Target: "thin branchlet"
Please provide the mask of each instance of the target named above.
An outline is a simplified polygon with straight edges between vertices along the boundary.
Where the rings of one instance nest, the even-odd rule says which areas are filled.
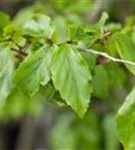
[[[19,54],[24,56],[25,58],[28,54],[22,51],[12,48],[11,49],[11,50]]]
[[[107,39],[108,37],[112,35],[113,34],[109,31],[104,31],[103,35],[102,36],[102,37],[95,39],[89,47],[91,48],[97,44],[102,42],[102,41]]]
[[[104,52],[100,52],[89,48],[78,47],[77,49],[80,51],[88,52],[93,54],[102,56],[109,59],[110,60],[114,62],[123,63],[129,65],[135,66],[135,62],[130,61],[126,60],[113,57],[108,54]]]

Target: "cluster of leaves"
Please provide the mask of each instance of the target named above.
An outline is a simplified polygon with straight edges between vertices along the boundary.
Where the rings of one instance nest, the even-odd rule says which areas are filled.
[[[135,66],[127,64],[120,64],[112,62],[103,57],[95,55],[84,50],[90,48],[92,48],[100,52],[100,51],[105,52],[114,57],[134,62],[135,60],[135,42],[134,38],[135,34],[134,27],[134,18],[129,19],[123,28],[122,28],[120,24],[112,24],[114,23],[105,24],[108,18],[108,14],[104,13],[96,24],[88,24],[83,22],[79,17],[77,18],[72,17],[53,16],[52,19],[43,13],[43,9],[36,7],[25,10],[16,16],[12,22],[7,15],[1,12],[0,17],[1,21],[0,26],[0,114],[1,118],[6,116],[11,117],[18,117],[29,112],[34,113],[40,111],[41,105],[45,100],[52,101],[56,103],[70,106],[82,119],[90,104],[90,100],[96,98],[109,101],[111,105],[110,108],[116,111],[114,101],[116,98],[116,92],[123,86],[127,86],[127,92],[131,87],[128,83],[127,76],[135,76]],[[128,96],[125,102],[118,112],[117,117],[118,129],[120,140],[126,149],[135,149],[134,139],[135,135],[134,128],[134,123],[135,89],[134,89]],[[61,134],[69,133],[64,126],[69,126],[71,121],[70,120],[68,125],[67,122],[63,121],[63,131]],[[74,135],[68,135],[73,141],[77,133],[74,132]],[[59,124],[57,128],[62,128]],[[56,147],[59,147],[56,142]],[[54,134],[55,136],[60,135]]]
[[[51,132],[50,141],[50,145],[52,145],[52,148],[57,149],[62,149],[60,148],[67,149],[92,149],[97,150],[101,148],[101,147],[107,150],[110,149],[119,149],[119,143],[117,139],[116,124],[114,115],[110,113],[105,115],[105,116],[101,123],[100,119],[96,116],[99,115],[91,109],[85,116],[83,119],[83,120],[78,119],[73,113],[68,113],[60,115],[60,116],[57,120],[55,125],[52,131]],[[101,143],[103,143],[102,147],[101,144]],[[110,130],[111,127],[111,132]]]

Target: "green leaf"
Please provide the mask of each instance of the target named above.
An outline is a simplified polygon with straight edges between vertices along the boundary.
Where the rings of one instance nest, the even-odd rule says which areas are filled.
[[[110,23],[106,25],[105,26],[105,30],[112,31],[110,32],[114,33],[121,30],[122,29],[122,25],[119,23]]]
[[[61,97],[59,93],[55,88],[53,85],[53,84],[51,80],[48,84],[40,88],[40,93],[44,98],[45,100],[51,104],[61,107],[61,106],[64,107],[62,106],[67,106],[65,102]]]
[[[15,43],[21,47],[23,47],[26,43],[26,39],[23,37],[18,33],[16,33],[15,35],[14,33],[13,39],[14,43]]]
[[[28,103],[29,98],[26,98],[21,92],[16,89],[13,89],[7,98],[6,101],[3,106],[0,112],[0,116],[2,117],[3,115],[4,119],[6,118],[15,117],[13,118],[18,118],[22,116],[23,114],[24,116],[25,109],[25,105],[26,101]]]
[[[86,38],[86,33],[85,33],[83,28],[80,26],[72,24],[73,25],[70,25],[68,29],[68,32],[69,36],[68,34],[69,38],[68,40],[79,41],[80,40],[84,40],[82,39]]]
[[[0,46],[0,102],[1,102],[8,96],[13,85],[13,75],[14,67],[12,55],[9,47],[8,44],[4,43],[1,43]]]
[[[99,98],[105,99],[106,98],[109,96],[109,80],[108,75],[104,67],[100,65],[96,67],[95,70],[95,74],[92,81],[93,93],[93,94]]]
[[[55,27],[55,32],[57,32],[57,41],[60,42],[60,41],[64,41],[68,40],[68,33],[67,26],[67,22],[64,18],[57,16],[59,17],[54,18],[54,22],[56,29]]]
[[[134,150],[135,148],[135,86],[134,88],[131,92],[127,97],[126,100],[118,112],[117,117],[117,125],[119,136],[120,141],[121,141],[124,146],[125,149],[128,150]]]
[[[2,29],[10,23],[10,17],[6,14],[5,13],[0,11],[0,29]]]
[[[40,114],[42,109],[42,105],[44,101],[44,98],[40,93],[39,91],[34,97],[31,97],[25,94],[21,91],[15,88],[16,89],[13,89],[7,98],[3,106],[1,107],[0,112],[0,117],[3,117],[3,119],[17,118],[18,119],[27,114],[31,115],[35,115],[33,116]]]
[[[91,80],[91,75],[87,65],[84,60],[80,54],[76,49],[76,48],[70,45],[62,45],[55,53],[53,58],[51,67],[52,77],[54,84],[57,90],[59,90],[62,97],[66,102],[69,105],[75,110],[80,117],[83,117],[88,108],[90,99],[90,95],[92,91],[92,88],[89,81]]]
[[[53,52],[55,49],[55,47],[43,46],[38,50],[29,55],[19,67],[16,72],[15,76],[16,84],[21,90],[27,93],[32,96],[38,91],[40,85],[44,85],[47,84],[50,79],[50,73],[48,68],[50,64]]]
[[[24,33],[27,35],[29,35],[33,37],[44,37],[51,38],[52,35],[54,31],[54,28],[52,24],[51,20],[48,16],[40,14],[35,14],[32,18],[25,23],[24,28]]]
[[[101,17],[97,25],[98,25],[102,32],[103,32],[104,26],[106,22],[109,17],[108,13],[104,12],[103,12]]]
[[[22,8],[24,9],[19,10],[17,14],[16,13],[16,17],[15,15],[12,21],[13,23],[14,24],[20,27],[28,21],[33,15],[34,14],[41,13],[39,14],[44,14],[45,12],[45,6],[43,4],[39,3],[37,5],[37,3],[32,5]]]
[[[96,55],[93,54],[88,52],[81,52],[81,54],[87,63],[89,67],[89,68],[91,71],[91,73],[93,73],[95,69],[96,65]]]
[[[51,132],[50,137],[49,141],[50,139],[50,144],[52,145],[53,149],[59,149],[63,150],[65,149],[70,150],[74,150],[76,146],[76,139],[77,141],[76,131],[71,128],[71,124],[73,119],[73,116],[72,115],[68,116],[70,115],[64,115],[58,118],[52,131]]]
[[[105,140],[104,138],[105,144],[105,150],[118,150],[119,143],[118,140],[116,126],[116,120],[114,115],[112,114],[108,114],[104,117],[103,124],[103,128],[105,136]]]
[[[127,77],[125,70],[124,72],[124,67],[123,69],[120,65],[113,62],[110,62],[104,65],[104,66],[107,72],[109,79],[109,84],[110,82],[111,86],[114,86],[118,88],[119,87],[123,86],[123,83],[126,81]]]
[[[99,122],[97,114],[94,112],[90,112],[86,114],[84,118],[80,120],[77,116],[72,113],[68,112],[63,114],[59,116],[58,117],[50,135],[50,144],[52,145],[53,149],[60,149],[73,150],[77,149],[84,150],[99,150],[100,142],[100,137],[101,139],[100,133]],[[65,137],[65,138],[62,137],[66,136]]]
[[[72,129],[76,131],[78,135],[77,142],[77,147],[78,147],[82,150],[99,150],[100,148],[101,135],[99,134],[101,134],[99,124],[100,124],[99,122],[99,118],[97,114],[93,111],[92,110],[91,112],[92,108],[85,116],[82,120],[77,119],[75,126],[71,128],[74,128]]]
[[[135,62],[135,46],[132,41],[128,36],[119,34],[115,34],[117,35],[114,35],[116,45],[117,49],[117,50],[119,54],[122,59]],[[135,75],[135,66],[125,64],[126,66],[133,75]]]
[[[110,36],[106,42],[106,45],[107,53],[112,56],[115,57],[117,56],[117,48],[116,47],[115,40],[111,35],[111,38]]]

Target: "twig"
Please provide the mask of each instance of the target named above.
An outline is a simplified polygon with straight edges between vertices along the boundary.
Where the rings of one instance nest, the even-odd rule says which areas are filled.
[[[22,51],[17,50],[12,48],[11,50],[20,54],[26,57],[28,54]]]
[[[97,44],[106,39],[113,34],[109,31],[104,31],[104,33],[102,37],[100,38],[95,39],[93,42],[89,47],[91,48],[96,44]]]
[[[135,62],[129,61],[128,60],[120,59],[113,57],[104,52],[100,52],[92,49],[86,48],[80,48],[79,46],[78,50],[92,53],[96,55],[100,55],[107,58],[112,61],[115,62],[117,62],[122,63],[130,65],[135,66]]]

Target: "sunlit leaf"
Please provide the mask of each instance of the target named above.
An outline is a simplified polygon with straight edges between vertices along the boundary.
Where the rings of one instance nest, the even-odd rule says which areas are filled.
[[[127,97],[126,100],[122,106],[119,110],[117,116],[117,122],[119,137],[120,140],[124,146],[125,149],[128,150],[134,150],[135,148],[135,129],[134,131],[135,124],[135,120],[134,115],[135,117],[135,86],[134,88],[131,92]]]
[[[33,37],[33,36],[36,37],[44,37],[51,38],[52,33],[53,35],[54,29],[54,28],[52,24],[51,20],[48,16],[40,14],[35,14],[32,18],[25,23],[24,28],[24,33],[27,35],[29,35]]]
[[[2,102],[5,98],[6,100],[6,98],[10,92],[10,91],[13,86],[13,75],[14,67],[13,58],[9,47],[8,44],[4,43],[6,44],[2,43],[4,44],[0,44],[0,102]]]
[[[128,36],[119,34],[115,34],[117,35],[114,35],[115,41],[117,48],[117,50],[119,54],[122,59],[130,61],[135,62],[135,46],[132,41]],[[131,65],[124,64],[126,65],[126,66],[133,75],[135,75],[135,66]]]
[[[15,75],[16,85],[23,91],[27,93],[32,96],[38,91],[40,85],[44,85],[47,84],[50,79],[50,73],[48,67],[49,67],[53,52],[55,49],[55,47],[43,46],[38,50],[29,55],[21,64],[17,70]]]
[[[109,17],[108,13],[104,12],[103,12],[101,17],[98,23],[98,25],[100,28],[103,33],[104,26],[106,22]]]
[[[77,112],[80,117],[84,117],[83,116],[89,106],[90,96],[92,90],[90,82],[91,78],[90,72],[87,65],[80,54],[76,49],[75,47],[68,45],[62,45],[55,53],[53,59],[52,65],[51,66],[52,78],[55,86],[57,90],[59,90],[62,97],[67,103],[69,105]]]

